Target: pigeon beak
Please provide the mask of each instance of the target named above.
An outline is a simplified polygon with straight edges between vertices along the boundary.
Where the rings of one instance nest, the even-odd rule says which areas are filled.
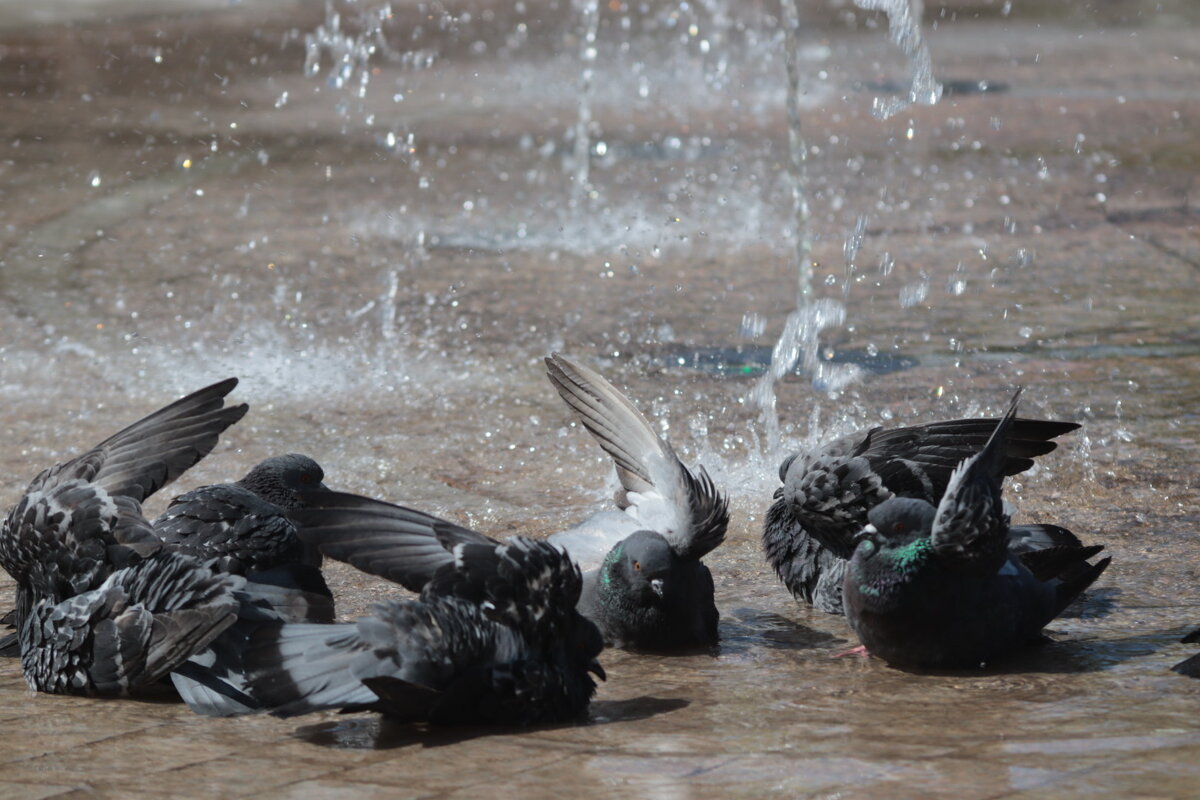
[[[650,580],[650,586],[652,590],[657,596],[662,597],[664,592],[664,583],[663,579],[658,578]]]
[[[597,659],[593,658],[588,664],[587,671],[597,676],[600,680],[605,681],[607,680],[606,672],[599,663]]]
[[[854,536],[853,543],[856,546],[863,541],[868,540],[875,536],[878,532],[874,525],[868,523],[859,533]]]
[[[778,500],[782,498],[783,494],[783,487],[781,486],[776,489],[773,494],[773,499]]]

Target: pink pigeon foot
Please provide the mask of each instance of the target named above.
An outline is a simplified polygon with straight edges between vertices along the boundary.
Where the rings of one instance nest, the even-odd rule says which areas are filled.
[[[865,645],[859,645],[859,646],[840,652],[836,653],[831,657],[838,658],[850,656],[857,656],[865,658],[871,656]]]

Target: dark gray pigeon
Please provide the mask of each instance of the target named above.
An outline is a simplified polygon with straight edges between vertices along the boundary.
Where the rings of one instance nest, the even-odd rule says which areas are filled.
[[[77,458],[46,470],[31,483],[0,528],[0,562],[18,584],[15,623],[24,676],[30,687],[43,692],[94,695],[130,694],[150,689],[170,673],[190,671],[189,659],[215,646],[222,634],[243,619],[277,617],[273,603],[290,612],[298,605],[321,602],[298,591],[214,571],[213,566],[158,540],[142,514],[140,501],[174,479],[212,450],[222,432],[246,413],[246,405],[225,407],[224,399],[238,381],[230,379],[194,393],[131,425]]]
[[[1200,678],[1200,654],[1196,654],[1181,662],[1173,666],[1172,670],[1189,677],[1196,678]],[[1200,642],[1200,627],[1181,639],[1181,643],[1195,643]]]
[[[716,644],[719,614],[715,604],[713,578],[700,559],[723,542],[729,519],[727,502],[702,467],[694,474],[684,466],[668,443],[658,436],[635,406],[601,375],[556,353],[546,360],[548,376],[562,397],[614,462],[621,489],[615,499],[619,510],[599,512],[579,525],[549,538],[587,569],[578,610],[597,624],[610,645],[647,650],[668,650]]]
[[[1104,548],[1064,545],[1017,555],[1009,550],[1009,520],[1001,496],[1001,485],[1008,469],[1011,436],[1020,391],[984,447],[955,468],[936,507],[922,498],[891,497],[871,508],[844,577],[846,617],[868,652],[896,666],[962,668],[982,665],[1042,638],[1040,631],[1105,570],[1110,558],[1090,565],[1085,560]]]
[[[224,398],[236,385],[236,379],[229,379],[189,395],[131,425],[80,456],[46,470],[34,479],[0,527],[0,563],[17,583],[15,622],[25,677],[30,686],[41,691],[92,694],[124,693],[158,679],[191,652],[176,660],[177,653],[202,647],[233,620],[230,581],[191,573],[190,566],[160,553],[163,547],[142,516],[140,502],[204,457],[216,444],[221,432],[246,414],[247,405],[224,407]],[[157,603],[171,584],[180,590],[165,603]]]
[[[582,586],[578,569],[565,554],[548,543],[517,537],[503,543],[421,512],[348,494],[315,491],[293,515],[302,537],[317,543],[324,554],[419,592],[419,598],[378,603],[372,614],[354,622],[331,625],[288,624],[259,628],[244,656],[250,696],[277,715],[290,716],[322,710],[375,711],[394,719],[448,724],[475,723],[522,725],[573,720],[585,711],[596,686],[589,673],[605,677],[596,659],[604,646],[597,628],[574,609]]]
[[[173,499],[166,511],[153,524],[154,532],[164,541],[176,544],[182,549],[203,558],[220,558],[224,568],[240,575],[250,570],[266,570],[289,564],[304,564],[320,568],[321,556],[315,547],[307,547],[296,534],[295,526],[285,515],[300,505],[301,493],[324,488],[322,468],[309,456],[294,453],[265,459],[236,483],[203,486]]]
[[[766,514],[762,540],[766,558],[793,596],[825,612],[842,614],[841,590],[846,560],[852,555],[854,537],[867,523],[868,510],[891,497],[919,498],[933,505],[941,499],[955,466],[980,451],[996,427],[996,419],[963,419],[888,430],[879,427],[845,436],[813,449],[792,454],[780,466],[781,487],[775,491],[774,502]],[[1078,423],[1016,419],[1012,423],[1002,468],[1005,476],[1029,470],[1035,458],[1057,448],[1052,439],[1078,428]],[[1080,544],[1067,530],[1052,525],[1023,525],[1010,528],[1013,551]]]

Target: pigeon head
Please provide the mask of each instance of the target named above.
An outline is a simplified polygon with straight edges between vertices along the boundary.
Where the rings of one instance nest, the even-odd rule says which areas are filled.
[[[864,607],[878,611],[895,604],[912,577],[931,559],[933,552],[930,536],[936,511],[934,507],[924,500],[908,498],[891,498],[876,506],[868,512],[868,524],[856,537],[856,547],[845,577],[846,590],[852,590]]]
[[[615,546],[610,553],[601,569],[600,581],[603,587],[617,590],[627,599],[632,599],[640,606],[660,606],[669,588],[670,576],[675,567],[677,556],[665,538],[656,532],[643,530],[635,532]]]
[[[911,549],[916,542],[928,539],[931,533],[936,510],[931,504],[921,499],[893,497],[872,508],[868,513],[868,524],[856,538],[856,554],[861,553],[864,558],[870,558],[881,552],[885,553],[903,549]]]
[[[321,467],[311,458],[305,455],[292,453],[267,459],[255,466],[237,483],[262,499],[289,510],[300,507],[302,493],[316,490],[327,490],[323,482],[324,473]]]

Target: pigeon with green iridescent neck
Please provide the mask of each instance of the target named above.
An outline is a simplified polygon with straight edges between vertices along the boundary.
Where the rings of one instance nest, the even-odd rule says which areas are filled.
[[[1020,391],[982,450],[956,466],[936,507],[922,498],[892,497],[871,508],[844,576],[843,592],[847,619],[868,652],[896,666],[963,668],[983,665],[1041,639],[1042,628],[1057,616],[1107,568],[1108,558],[1091,565],[1086,560],[1104,548],[1063,545],[1016,555],[1009,549],[1010,523],[1000,494]]]
[[[579,611],[598,625],[610,645],[648,650],[669,650],[711,645],[717,642],[719,613],[715,605],[713,578],[700,559],[723,542],[729,518],[726,499],[701,467],[695,474],[683,465],[670,445],[653,431],[648,421],[627,398],[599,374],[558,354],[546,359],[548,376],[561,396],[614,461],[621,486],[616,499],[618,509],[599,512],[573,528],[550,537],[584,567],[598,566],[585,573]]]
[[[841,586],[846,562],[853,551],[855,535],[867,524],[868,510],[893,497],[919,498],[933,505],[941,499],[956,465],[979,452],[997,425],[996,419],[962,419],[887,430],[879,427],[842,437],[815,448],[790,455],[779,467],[781,484],[766,515],[762,541],[767,560],[795,598],[828,613],[843,613]],[[1029,470],[1035,457],[1051,452],[1057,445],[1051,440],[1080,426],[1073,422],[1015,419],[1011,424],[1002,466],[1004,476]],[[1022,525],[1010,529],[1010,549],[1017,552],[1079,543],[1066,529],[1048,525]]]

